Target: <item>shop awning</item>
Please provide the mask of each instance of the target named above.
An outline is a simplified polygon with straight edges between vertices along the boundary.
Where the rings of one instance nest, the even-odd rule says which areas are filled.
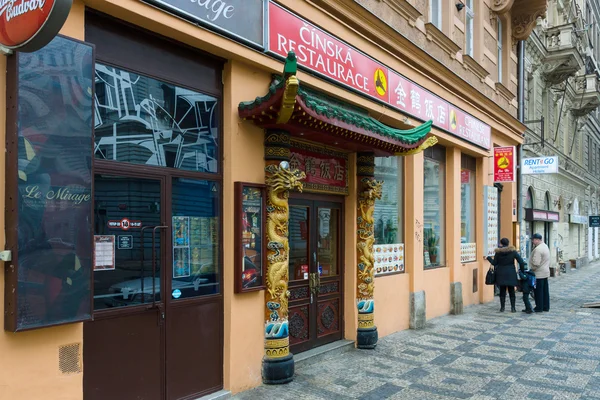
[[[373,152],[378,155],[405,155],[417,153],[437,143],[437,137],[427,135],[431,132],[432,120],[410,130],[396,129],[382,123],[370,116],[366,110],[349,104],[318,91],[302,86],[296,76],[297,68],[296,56],[291,51],[286,60],[283,76],[275,76],[266,95],[252,101],[240,103],[238,109],[240,117],[253,122],[264,129],[285,129],[293,135],[308,140],[356,152]]]

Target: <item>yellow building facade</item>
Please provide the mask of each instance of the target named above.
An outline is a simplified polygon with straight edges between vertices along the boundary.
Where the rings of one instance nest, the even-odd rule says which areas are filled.
[[[215,1],[181,2],[177,1],[75,0],[58,38],[39,53],[14,53],[0,57],[3,69],[0,86],[8,108],[0,110],[0,134],[8,149],[1,153],[3,202],[0,237],[12,253],[0,285],[5,330],[0,335],[0,399],[97,399],[112,398],[193,399],[222,390],[241,392],[265,382],[278,383],[293,379],[293,355],[332,342],[349,340],[364,348],[374,348],[378,339],[403,329],[422,329],[429,318],[461,313],[464,306],[493,301],[493,288],[484,284],[488,264],[482,260],[501,237],[518,238],[515,183],[494,187],[492,147],[521,145],[525,128],[517,119],[517,40],[525,40],[547,4],[534,1],[456,1],[345,0]],[[56,175],[61,159],[73,171],[68,144],[53,153],[45,153],[53,136],[68,135],[78,127],[64,122],[80,114],[93,144],[82,167],[90,184],[72,183],[70,171]],[[68,81],[74,90],[62,90],[61,100],[90,105],[55,111],[51,98],[31,100],[37,86],[51,89]],[[79,188],[90,219],[72,221],[66,210],[65,188]],[[56,66],[65,66],[63,75],[94,71],[89,81],[57,78]],[[65,276],[60,265],[43,261],[46,253],[75,264]],[[31,79],[33,60],[55,85]],[[83,53],[79,46],[90,45],[91,65],[70,63]],[[35,202],[46,210],[30,223],[23,218]],[[54,309],[71,305],[79,300],[70,318],[53,316]],[[59,133],[48,133],[43,122],[58,118]],[[78,50],[60,61],[70,45]],[[37,161],[49,171],[38,176]],[[74,284],[83,287],[81,292],[70,291]],[[26,130],[27,118],[37,121]]]

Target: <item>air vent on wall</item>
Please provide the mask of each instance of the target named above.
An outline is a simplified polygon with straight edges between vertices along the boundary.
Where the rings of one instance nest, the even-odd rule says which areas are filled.
[[[59,348],[59,369],[61,373],[66,375],[73,374],[82,373],[81,360],[81,347],[80,343],[61,346]]]

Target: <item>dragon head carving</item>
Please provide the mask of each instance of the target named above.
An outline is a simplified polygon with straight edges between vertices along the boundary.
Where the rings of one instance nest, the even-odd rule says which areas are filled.
[[[381,199],[382,195],[382,189],[383,181],[378,181],[372,178],[362,178],[362,182],[364,186],[363,190],[360,194],[360,198],[367,200],[377,200]]]
[[[278,192],[295,189],[302,193],[303,186],[301,180],[305,179],[306,177],[305,173],[297,169],[292,170],[288,168],[284,168],[278,165],[271,164],[265,168],[266,172],[272,174],[266,178],[266,184],[271,187],[274,191]]]

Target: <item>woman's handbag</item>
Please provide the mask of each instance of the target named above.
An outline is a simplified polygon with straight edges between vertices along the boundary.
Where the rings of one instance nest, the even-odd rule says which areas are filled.
[[[494,285],[495,283],[495,270],[491,267],[490,267],[486,275],[485,284],[488,285]]]

